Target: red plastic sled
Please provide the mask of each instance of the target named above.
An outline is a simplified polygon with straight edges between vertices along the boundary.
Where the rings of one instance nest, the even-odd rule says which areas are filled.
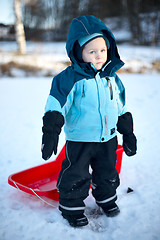
[[[59,197],[59,195],[56,188],[56,185],[62,162],[65,157],[65,145],[55,160],[32,168],[27,169],[23,171],[13,174],[8,177],[8,183],[14,187],[28,193],[33,195],[44,196],[53,200],[58,201]],[[121,170],[122,157],[123,153],[123,149],[121,145],[118,145],[117,152],[117,161],[116,168],[118,172],[119,174]]]

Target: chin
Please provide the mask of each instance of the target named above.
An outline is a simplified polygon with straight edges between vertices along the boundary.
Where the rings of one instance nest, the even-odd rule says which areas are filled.
[[[103,64],[99,64],[94,67],[98,70],[100,70],[103,66]]]
[[[101,66],[99,67],[94,67],[98,70],[99,70],[103,67]]]

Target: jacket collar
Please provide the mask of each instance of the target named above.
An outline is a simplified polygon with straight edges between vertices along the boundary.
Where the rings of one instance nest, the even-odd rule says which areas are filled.
[[[88,63],[83,63],[85,62],[79,63],[75,62],[74,65],[72,62],[72,68],[73,66],[74,70],[88,79],[95,76],[97,72],[100,72],[100,77],[113,76],[114,76],[115,72],[119,70],[124,64],[120,59],[116,58],[112,59],[114,60],[111,60],[105,64],[102,68],[102,69],[97,71],[93,65],[94,64]]]

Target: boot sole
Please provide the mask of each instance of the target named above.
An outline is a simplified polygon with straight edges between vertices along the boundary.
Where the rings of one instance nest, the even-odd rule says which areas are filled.
[[[119,208],[117,209],[105,212],[106,216],[109,217],[113,217],[117,216],[120,212],[120,209]]]
[[[76,222],[69,221],[71,220],[69,219],[68,218],[68,217],[64,215],[62,215],[64,219],[65,218],[71,226],[77,228],[75,227],[79,228],[77,227],[82,227],[88,225],[88,221],[87,218],[77,219],[80,221]]]

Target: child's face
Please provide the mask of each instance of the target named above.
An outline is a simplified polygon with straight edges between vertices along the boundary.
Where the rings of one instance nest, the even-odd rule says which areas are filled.
[[[100,70],[107,60],[107,48],[105,40],[101,37],[99,37],[91,41],[87,44],[85,46],[82,52],[82,57],[84,62],[88,62],[92,63],[94,67],[98,70]]]

